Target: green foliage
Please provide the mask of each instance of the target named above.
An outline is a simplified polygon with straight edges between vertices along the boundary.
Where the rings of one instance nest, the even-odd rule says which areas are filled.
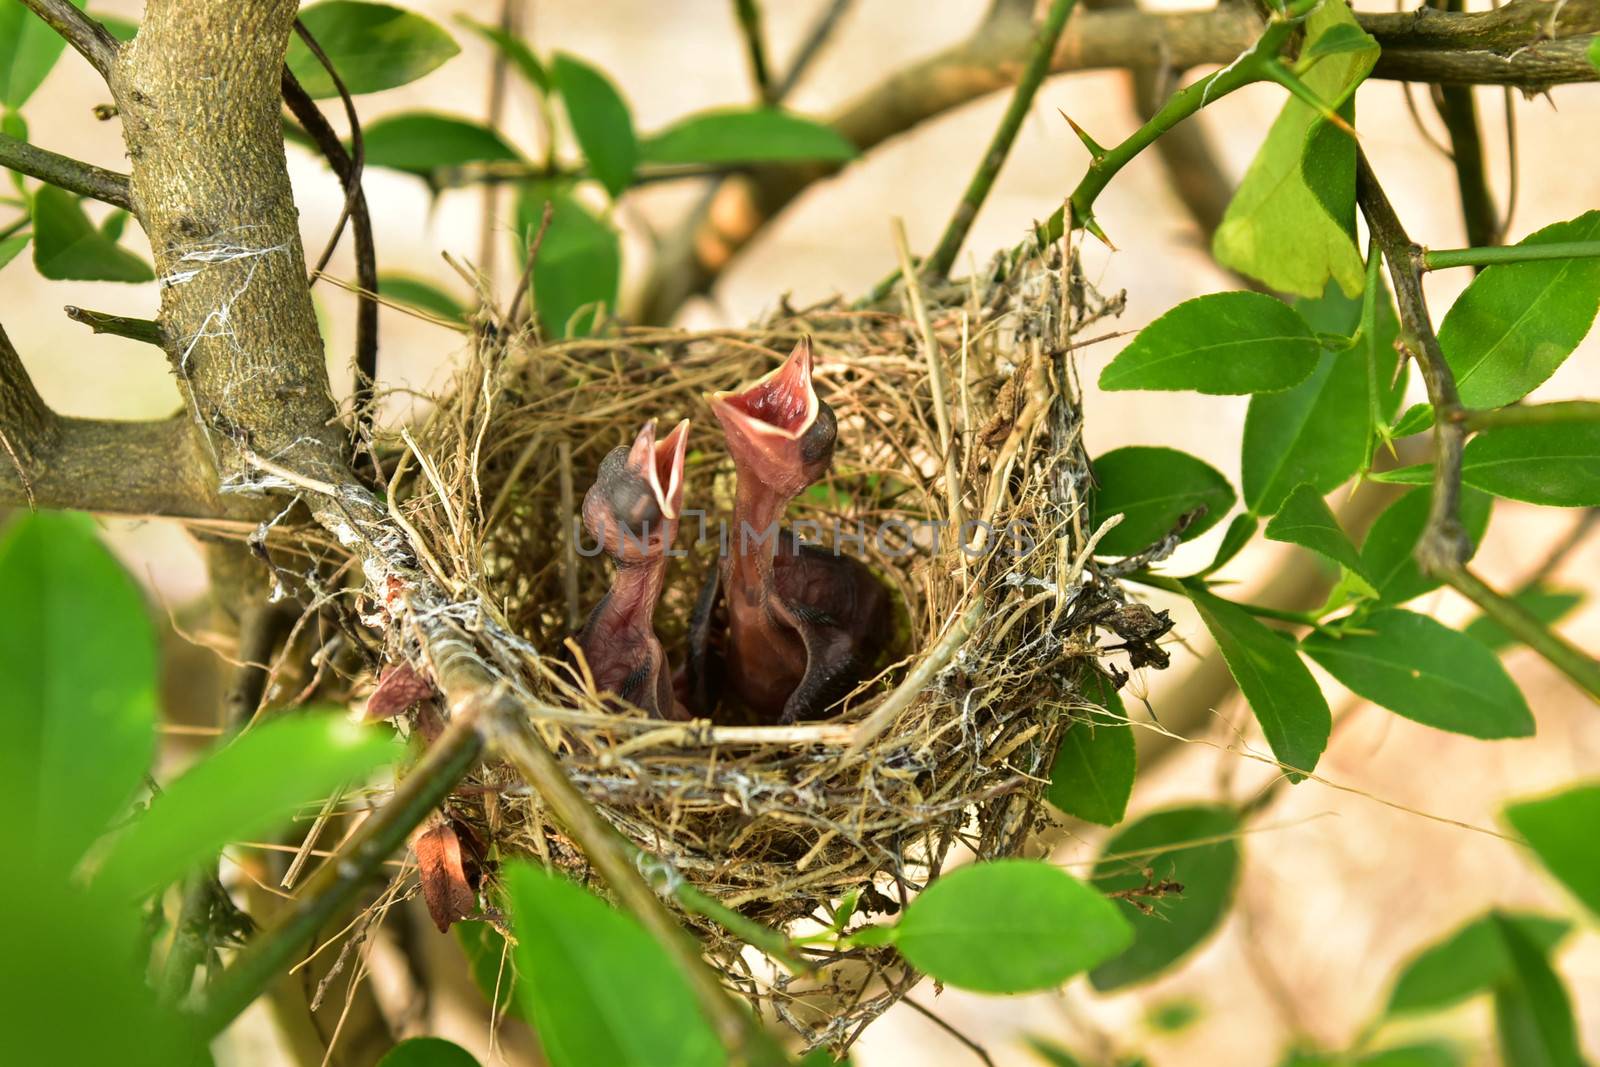
[[[0,268],[4,267],[13,259],[27,246],[31,239],[31,235],[23,233],[0,240]]]
[[[1402,389],[1395,388],[1397,357],[1393,344],[1399,330],[1391,299],[1379,281],[1374,298],[1374,321],[1370,329],[1362,329],[1362,302],[1345,298],[1332,284],[1320,299],[1296,302],[1296,307],[1311,328],[1321,334],[1355,336],[1355,343],[1347,349],[1321,352],[1314,370],[1304,381],[1283,392],[1252,395],[1246,417],[1241,462],[1241,486],[1245,505],[1257,515],[1272,515],[1294,487],[1306,482],[1322,493],[1331,492],[1364,467],[1373,445],[1372,400],[1376,395],[1378,419],[1392,417]]]
[[[1595,847],[1595,828],[1600,825],[1600,783],[1572,788],[1550,796],[1509,805],[1505,812],[1506,820],[1528,844],[1544,865],[1595,917],[1600,917],[1600,850]]]
[[[1570,613],[1583,599],[1583,593],[1552,590],[1537,586],[1517,592],[1511,599],[1546,627],[1552,626]],[[1515,638],[1497,622],[1487,616],[1480,615],[1463,628],[1463,632],[1496,652],[1502,651],[1517,643]]]
[[[465,322],[466,311],[462,304],[448,293],[427,281],[404,274],[386,272],[379,275],[378,290],[381,295],[398,302],[412,306],[441,318],[457,322]]]
[[[1146,1023],[1155,1032],[1165,1034],[1175,1034],[1188,1029],[1204,1016],[1204,1008],[1198,1001],[1184,998],[1160,1001],[1151,1006],[1146,1015]]]
[[[146,893],[180,878],[231,841],[254,837],[286,821],[299,807],[327,795],[331,790],[394,760],[399,751],[388,729],[357,726],[341,714],[298,713],[279,717],[251,729],[174,780],[151,803],[148,810],[115,840],[102,868],[101,879],[133,895]]]
[[[483,125],[455,117],[423,112],[409,112],[385,117],[364,128],[363,137],[366,165],[392,168],[427,177],[434,170],[479,162],[517,161],[520,155],[496,133]]]
[[[856,157],[856,148],[830,126],[772,108],[714,110],[691,115],[641,141],[640,159],[659,164],[705,164],[709,165],[817,161],[842,162]]]
[[[1588,51],[1589,60],[1596,69],[1600,71],[1600,37],[1592,41]]]
[[[1600,307],[1600,257],[1577,257],[1490,266],[1479,274],[1449,309],[1438,331],[1439,343],[1454,374],[1463,405],[1476,408],[1498,407],[1521,399],[1557,370],[1587,334]],[[1591,211],[1572,220],[1547,226],[1520,242],[1518,246],[1600,240],[1600,211]]]
[[[1337,636],[1325,631],[1309,634],[1301,644],[1308,655],[1353,692],[1403,716],[1429,726],[1486,739],[1532,736],[1535,722],[1523,696],[1492,651],[1474,639],[1428,617],[1399,609],[1382,609],[1364,617]]]
[[[1570,999],[1542,950],[1519,925],[1496,914],[1493,921],[1503,941],[1511,968],[1495,988],[1495,1017],[1503,1063],[1524,1067],[1583,1067]]]
[[[513,864],[504,871],[507,897],[518,942],[515,949],[519,973],[516,992],[527,1016],[536,1027],[551,1067],[716,1067],[724,1062],[724,1051],[666,950],[629,916],[624,915],[561,876],[523,864]]]
[[[1451,1046],[1433,1043],[1398,1046],[1359,1056],[1300,1051],[1293,1052],[1282,1061],[1283,1067],[1458,1067],[1461,1061],[1459,1055]]]
[[[155,748],[157,654],[154,633],[140,589],[97,538],[92,522],[80,515],[42,512],[20,516],[6,529],[0,548],[0,674],[0,725],[7,739],[0,746],[0,789],[7,795],[14,862],[66,871],[136,795]]]
[[[0,4],[0,111],[19,109],[46,78],[65,46],[65,40],[21,3]],[[82,8],[82,0],[72,0],[75,6]]]
[[[1307,323],[1293,308],[1265,294],[1244,291],[1211,294],[1180,303],[1140,331],[1136,338],[1103,369],[1098,384],[1105,390],[1191,390],[1211,394],[1242,394],[1285,390],[1305,380],[1316,367],[1321,347]]]
[[[1110,901],[1061,870],[1041,861],[1001,860],[964,866],[942,876],[911,902],[891,934],[894,945],[914,966],[936,979],[966,989],[991,993],[1014,993],[1053,988],[1070,977],[1117,957],[1132,941],[1132,931]]]
[[[300,19],[329,59],[350,94],[372,93],[410,83],[431,72],[459,52],[459,47],[446,32],[425,17],[386,4],[343,0],[324,0],[300,10]],[[316,99],[338,96],[337,86],[296,33],[289,38],[286,64],[308,94]]]
[[[1476,435],[1465,446],[1462,461],[1462,482],[1502,498],[1555,507],[1600,507],[1600,423],[1552,423],[1500,427]],[[1390,473],[1382,479],[1402,484],[1423,484],[1432,479],[1431,466],[1421,465]]]
[[[1240,852],[1234,837],[1240,829],[1236,813],[1223,807],[1193,806],[1154,812],[1126,826],[1106,843],[1093,872],[1092,885],[1103,893],[1126,893],[1173,882],[1182,888],[1139,899],[1146,910],[1125,899],[1115,902],[1134,929],[1134,942],[1126,952],[1091,972],[1091,982],[1099,991],[1110,991],[1153,977],[1174,964],[1216,930],[1231,901],[1238,875]]]
[[[518,202],[518,233],[526,242],[537,233],[546,201],[552,205],[552,217],[534,264],[532,290],[544,335],[551,339],[586,335],[594,329],[598,304],[615,305],[620,278],[621,258],[619,236],[612,226],[592,214],[574,195],[570,184],[537,182],[523,185]]]
[[[470,1053],[455,1043],[435,1037],[417,1037],[400,1042],[379,1061],[377,1067],[479,1067],[478,1062]]]
[[[1362,546],[1362,560],[1382,603],[1396,604],[1405,602],[1439,587],[1439,580],[1423,575],[1412,555],[1425,527],[1431,500],[1431,489],[1424,488],[1410,492],[1389,506],[1375,521]],[[1460,518],[1465,532],[1474,546],[1481,543],[1489,521],[1492,501],[1486,495],[1468,489],[1462,492],[1460,500]]]
[[[59,280],[79,280],[143,282],[155,279],[153,269],[138,256],[120,247],[112,237],[92,224],[75,194],[45,184],[34,193],[32,211],[35,267],[43,277]]]
[[[1120,697],[1107,678],[1096,673],[1085,676],[1082,691],[1083,699],[1101,707],[1074,719],[1063,735],[1051,768],[1047,799],[1066,814],[1105,826],[1115,825],[1124,815],[1136,774],[1136,744]]]
[[[550,71],[554,84],[558,87],[575,137],[593,176],[616,198],[631,184],[640,153],[629,108],[611,81],[597,69],[567,53],[557,53]]]
[[[1168,448],[1133,446],[1107,452],[1092,462],[1097,484],[1092,500],[1091,529],[1097,529],[1109,516],[1122,515],[1122,522],[1104,535],[1095,551],[1102,555],[1131,555],[1171,535],[1184,515],[1204,509],[1180,535],[1186,541],[1210,529],[1232,508],[1235,493],[1223,475],[1204,462],[1188,454]]]
[[[475,983],[483,994],[485,1002],[492,1004],[497,1014],[505,1010],[514,997],[516,980],[508,943],[495,927],[487,922],[473,921],[457,921],[450,927],[466,958]]]
[[[1292,641],[1264,626],[1242,608],[1191,583],[1186,590],[1257,719],[1276,758],[1290,770],[1293,781],[1313,770],[1326,745],[1331,727],[1331,713],[1317,683],[1301,660]]]
[[[1445,1009],[1473,996],[1492,991],[1512,975],[1512,966],[1494,914],[1487,914],[1467,924],[1442,941],[1421,951],[1402,969],[1385,1009],[1388,1015],[1414,1014]],[[1527,937],[1547,953],[1554,949],[1572,928],[1568,922],[1527,913],[1497,917],[1518,925]]]
[[[1213,239],[1213,252],[1218,262],[1262,281],[1273,289],[1308,297],[1320,296],[1331,278],[1351,297],[1362,292],[1363,262],[1354,242],[1355,146],[1353,139],[1327,122],[1305,100],[1289,98],[1235,194]],[[1346,3],[1336,0],[1319,5],[1307,21],[1307,44],[1302,55],[1303,82],[1320,98],[1336,104],[1346,100],[1371,70],[1379,52],[1377,42],[1360,30]],[[1345,118],[1353,116],[1353,107],[1346,107]]]
[[[1264,534],[1268,539],[1295,544],[1310,549],[1368,581],[1363,562],[1318,489],[1308,484],[1301,484],[1290,493],[1277,513],[1267,525]]]

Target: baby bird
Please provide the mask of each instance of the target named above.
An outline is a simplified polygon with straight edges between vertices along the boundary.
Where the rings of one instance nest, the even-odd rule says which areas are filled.
[[[663,440],[656,442],[654,419],[646,423],[631,446],[619,446],[603,457],[595,484],[587,491],[582,510],[584,523],[618,567],[610,589],[591,614],[577,640],[598,690],[612,693],[658,718],[688,718],[674,699],[671,673],[661,644],[654,631],[652,617],[664,583],[668,561],[667,552],[676,535],[683,494],[683,468],[690,422],[686,418]]]
[[[737,475],[730,550],[720,561],[717,577],[727,608],[726,678],[737,698],[761,721],[787,723],[818,717],[850,692],[866,674],[887,642],[892,624],[888,593],[862,562],[815,546],[803,545],[778,525],[791,499],[828,472],[838,434],[834,411],[814,392],[812,343],[806,336],[780,367],[741,391],[712,393],[710,405],[725,433]],[[705,660],[701,650],[691,649],[691,658]],[[703,610],[715,599],[702,596]]]

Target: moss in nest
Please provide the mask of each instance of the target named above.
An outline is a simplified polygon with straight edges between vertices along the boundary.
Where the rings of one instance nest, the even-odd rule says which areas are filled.
[[[622,330],[610,336],[537,345],[495,331],[417,437],[395,479],[397,504],[433,577],[504,630],[473,635],[520,684],[529,713],[581,789],[617,828],[672,871],[719,901],[770,924],[827,924],[839,900],[858,893],[861,917],[893,910],[937,873],[957,846],[984,858],[1019,854],[1044,817],[1040,799],[1059,734],[1080,700],[1076,681],[1104,655],[1103,632],[1142,654],[1163,631],[1091,561],[1086,494],[1090,486],[1071,351],[1075,333],[1106,310],[1075,268],[1025,252],[999,258],[984,277],[926,292],[928,335],[897,306],[854,309],[837,302],[781,312],[753,330]],[[839,441],[831,474],[795,501],[788,522],[811,521],[826,546],[864,530],[850,545],[894,591],[903,631],[897,655],[830,720],[793,726],[732,726],[650,720],[582,688],[563,650],[609,582],[605,561],[580,553],[578,506],[603,454],[632,440],[645,418],[696,420],[686,467],[686,506],[707,513],[708,536],[686,515],[656,625],[672,659],[680,660],[695,596],[718,551],[715,522],[730,509],[732,465],[703,398],[769,372],[804,334],[815,342],[817,389],[839,417]],[[889,948],[817,957],[818,971],[801,977],[759,960],[722,928],[686,915],[731,983],[815,1043],[844,1044],[918,978]],[[492,768],[454,809],[502,853],[525,853],[584,874],[582,860],[505,768]]]

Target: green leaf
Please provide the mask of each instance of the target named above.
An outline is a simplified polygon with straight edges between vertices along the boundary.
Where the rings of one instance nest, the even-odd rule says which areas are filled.
[[[297,713],[272,719],[212,753],[166,787],[144,815],[114,841],[100,876],[131,895],[142,895],[180,878],[232,841],[252,838],[281,825],[301,807],[395,759],[401,751],[386,729],[354,725],[343,714]]]
[[[517,862],[506,869],[505,882],[517,938],[518,995],[553,1067],[720,1067],[726,1058],[714,1032],[701,1014],[695,998],[663,947],[632,919],[560,876]]]
[[[0,269],[6,265],[19,254],[21,250],[27,246],[31,239],[31,234],[24,233],[15,235],[0,241]]]
[[[1026,1035],[1023,1040],[1031,1051],[1050,1067],[1082,1067],[1082,1063],[1066,1049],[1050,1040],[1032,1035]]]
[[[1259,516],[1247,511],[1235,516],[1225,531],[1215,556],[1211,562],[1200,574],[1205,575],[1216,571],[1232,560],[1252,539],[1260,523]]]
[[[548,73],[527,44],[519,38],[500,28],[482,23],[463,15],[457,15],[456,21],[489,41],[521,74],[529,84],[541,93],[546,94],[552,92],[552,84]]]
[[[1440,580],[1422,575],[1413,555],[1426,523],[1431,500],[1431,489],[1423,488],[1408,493],[1385,509],[1372,526],[1362,547],[1362,560],[1382,602],[1392,604],[1403,603],[1439,587]],[[1469,489],[1461,492],[1460,517],[1466,534],[1474,546],[1482,542],[1490,518],[1492,501],[1487,495]]]
[[[1451,1046],[1437,1043],[1424,1043],[1388,1048],[1363,1057],[1353,1063],[1353,1067],[1458,1067],[1462,1060],[1456,1049]]]
[[[1268,539],[1295,544],[1312,550],[1367,580],[1361,558],[1317,488],[1304,484],[1295,488],[1284,501],[1278,512],[1267,525],[1264,534]]]
[[[571,187],[549,183],[529,183],[523,187],[518,204],[519,235],[525,241],[537,233],[546,200],[553,206],[551,220],[533,267],[532,290],[545,338],[552,339],[590,334],[596,327],[596,305],[615,306],[620,278],[621,254],[618,234],[610,224],[594,216],[572,193]]]
[[[385,4],[342,0],[325,0],[300,10],[299,17],[328,58],[351,94],[371,93],[410,83],[434,70],[459,52],[459,47],[443,29],[422,16]],[[297,34],[290,36],[286,64],[307,93],[318,100],[339,95],[333,80]]]
[[[661,164],[737,164],[818,161],[840,162],[856,157],[857,148],[830,126],[770,107],[741,110],[718,110],[694,114],[641,141],[640,159]]]
[[[45,79],[63,50],[66,40],[20,3],[0,4],[0,110],[20,108]],[[74,6],[82,8],[82,0],[73,0]]]
[[[434,1037],[416,1037],[401,1042],[389,1051],[378,1063],[378,1067],[479,1067],[478,1061],[467,1050],[452,1042]]]
[[[1146,1014],[1146,1023],[1154,1031],[1164,1034],[1175,1034],[1188,1029],[1200,1020],[1205,1013],[1203,1005],[1198,1001],[1181,997],[1175,999],[1163,1001],[1150,1007]]]
[[[1512,599],[1547,627],[1553,626],[1573,610],[1584,598],[1583,593],[1552,590],[1537,586],[1519,591]],[[1496,652],[1504,651],[1519,642],[1495,620],[1481,614],[1463,629],[1464,633]]]
[[[1442,941],[1421,951],[1406,964],[1397,980],[1385,1010],[1389,1015],[1410,1014],[1445,1009],[1478,994],[1490,992],[1511,974],[1512,966],[1492,913],[1468,923]],[[1552,950],[1570,932],[1571,924],[1563,920],[1530,914],[1505,916],[1545,951]]]
[[[102,544],[86,516],[41,511],[16,517],[0,542],[0,664],[0,732],[0,792],[9,823],[15,863],[66,871],[134,797],[155,753],[157,709],[157,643],[142,594],[132,578]]]
[[[1467,443],[1462,460],[1462,482],[1498,496],[1546,506],[1567,507],[1600,506],[1600,423],[1565,423],[1539,425],[1507,426],[1480,433]]]
[[[1122,820],[1134,781],[1136,769],[1136,746],[1121,699],[1107,677],[1091,672],[1084,680],[1081,696],[1085,701],[1099,706],[1081,718],[1075,718],[1065,730],[1052,765],[1047,799],[1066,814],[1109,827]]]
[[[1318,684],[1301,661],[1293,642],[1264,626],[1239,606],[1190,584],[1187,591],[1205,625],[1215,639],[1230,670],[1251,707],[1276,758],[1291,772],[1291,780],[1299,780],[1298,772],[1311,772],[1325,748],[1331,727],[1331,714]]]
[[[1519,400],[1552,375],[1572,353],[1590,329],[1600,305],[1600,258],[1579,257],[1491,266],[1481,272],[1451,306],[1439,328],[1438,341],[1455,375],[1462,404],[1474,408],[1494,408]],[[1600,240],[1600,211],[1591,211],[1572,220],[1547,226],[1518,243],[1518,247],[1551,243]]]
[[[1148,815],[1122,829],[1107,842],[1093,872],[1092,885],[1103,893],[1126,892],[1164,883],[1177,883],[1183,889],[1139,900],[1149,913],[1125,899],[1114,901],[1135,930],[1133,944],[1125,953],[1094,970],[1089,978],[1100,992],[1117,989],[1157,975],[1178,961],[1215,930],[1230,904],[1238,876],[1240,853],[1234,837],[1240,829],[1236,814],[1223,807],[1195,806],[1170,809]]]
[[[1307,482],[1323,493],[1331,492],[1363,467],[1370,447],[1369,400],[1372,390],[1377,390],[1381,417],[1391,416],[1399,398],[1393,386],[1398,358],[1393,345],[1399,326],[1386,288],[1377,299],[1375,336],[1362,333],[1348,350],[1322,352],[1309,378],[1284,392],[1252,396],[1246,417],[1241,462],[1241,485],[1245,506],[1260,515],[1272,515],[1295,486]],[[1296,302],[1296,307],[1314,332],[1328,334],[1356,334],[1360,325],[1361,301],[1345,298],[1333,284],[1319,300]]]
[[[384,117],[363,129],[366,165],[386,167],[426,176],[437,169],[479,162],[515,161],[520,158],[517,152],[493,131],[481,125],[467,120],[425,112],[409,112]]]
[[[1428,617],[1398,609],[1384,609],[1363,618],[1355,628],[1335,638],[1326,632],[1311,633],[1301,642],[1305,652],[1351,691],[1409,719],[1441,729],[1483,739],[1533,736],[1535,724],[1527,703],[1492,651],[1475,640]]]
[[[444,319],[455,322],[464,322],[466,318],[465,308],[451,295],[429,282],[412,276],[395,273],[384,273],[379,275],[378,290],[380,294],[400,303],[410,305]]]
[[[1397,439],[1432,429],[1434,422],[1432,404],[1424,402],[1412,405],[1391,427],[1390,432],[1391,436]]]
[[[1191,390],[1211,394],[1241,394],[1284,390],[1304,381],[1315,369],[1322,348],[1304,319],[1291,307],[1265,294],[1241,291],[1212,294],[1181,303],[1141,330],[1134,340],[1104,368],[1098,383],[1105,390]]]
[[[1097,546],[1097,555],[1122,556],[1134,554],[1168,537],[1185,515],[1203,509],[1180,534],[1180,540],[1189,540],[1216,525],[1233,506],[1235,494],[1225,477],[1206,463],[1184,452],[1159,447],[1131,446],[1110,451],[1092,461],[1098,487],[1093,491],[1091,529],[1097,529],[1109,516],[1123,515],[1122,522],[1106,533]]]
[[[557,53],[551,69],[554,82],[559,88],[575,137],[592,173],[615,199],[631,184],[639,158],[639,148],[628,107],[611,81],[597,69],[566,53]]]
[[[1600,70],[1600,38],[1596,38],[1591,44],[1588,53],[1589,59],[1592,65],[1598,70]]]
[[[122,248],[90,222],[77,197],[64,190],[46,184],[38,189],[33,198],[34,264],[40,274],[49,279],[142,282],[154,280],[154,271],[140,257]]]
[[[1260,280],[1275,290],[1311,297],[1320,296],[1330,278],[1350,297],[1361,293],[1364,274],[1362,258],[1354,242],[1355,141],[1324,120],[1312,106],[1295,97],[1288,98],[1229,205],[1212,241],[1217,262]],[[1338,1],[1320,4],[1307,20],[1307,55],[1322,55],[1303,75],[1303,82],[1321,99],[1337,104],[1343,103],[1372,69],[1379,51],[1377,43],[1359,29],[1346,3]],[[1353,106],[1340,108],[1346,120],[1353,116]],[[1354,34],[1364,39],[1359,48]]]
[[[915,967],[938,980],[964,989],[992,993],[1011,993],[1049,989],[1122,953],[1132,942],[1132,930],[1112,902],[1058,868],[1041,861],[999,860],[963,866],[942,876],[911,902],[894,929],[893,944]]]
[[[1594,830],[1600,823],[1600,783],[1572,788],[1547,797],[1512,804],[1504,811],[1508,822],[1528,844],[1546,868],[1596,916],[1600,918],[1600,850],[1595,849]]]
[[[1495,1009],[1498,1036],[1503,1062],[1518,1067],[1584,1067],[1578,1047],[1576,1027],[1569,996],[1538,945],[1515,923],[1497,915],[1493,918],[1505,947],[1512,970],[1495,989]]]

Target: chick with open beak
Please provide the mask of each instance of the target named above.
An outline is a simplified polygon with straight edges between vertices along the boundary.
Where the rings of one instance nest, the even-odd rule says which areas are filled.
[[[828,472],[838,435],[834,412],[814,391],[812,344],[807,336],[780,367],[742,390],[711,394],[709,402],[724,431],[737,476],[730,550],[719,562],[717,578],[726,607],[727,637],[723,668],[729,687],[751,715],[761,721],[791,723],[824,715],[859,683],[881,652],[892,626],[888,594],[864,563],[798,540],[778,525],[791,499]],[[704,671],[704,649],[690,647],[690,666]],[[691,640],[698,640],[705,629],[693,626]]]
[[[646,423],[631,446],[620,446],[603,457],[596,480],[585,496],[582,512],[585,525],[618,567],[610,589],[591,614],[577,641],[598,690],[612,693],[658,718],[687,718],[681,707],[675,704],[671,674],[664,651],[653,627],[653,614],[664,584],[670,547],[676,535],[683,494],[683,471],[689,425],[687,418],[658,443],[653,419]]]

